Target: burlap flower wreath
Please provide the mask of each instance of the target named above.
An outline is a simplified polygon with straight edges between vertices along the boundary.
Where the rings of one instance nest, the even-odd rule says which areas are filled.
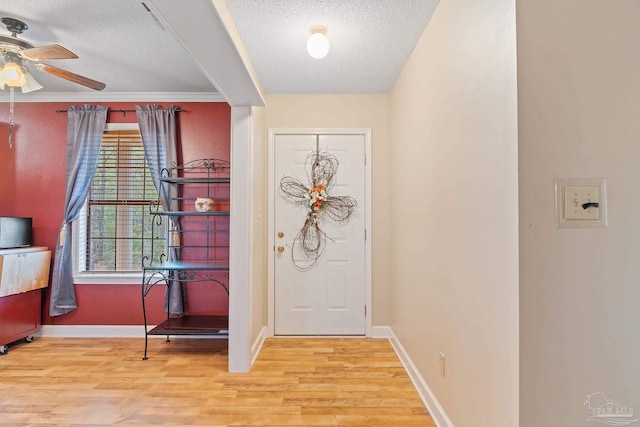
[[[294,265],[301,270],[308,270],[314,266],[324,251],[327,237],[325,232],[320,229],[320,218],[324,213],[332,220],[338,223],[347,221],[357,207],[358,203],[353,197],[330,195],[339,164],[338,159],[332,154],[317,151],[309,154],[306,160],[305,165],[308,171],[310,166],[309,178],[312,186],[308,187],[295,177],[285,176],[280,179],[280,187],[282,192],[295,203],[305,205],[307,209],[307,213],[304,224],[294,239],[291,253]],[[302,255],[302,260],[297,260],[297,255]]]

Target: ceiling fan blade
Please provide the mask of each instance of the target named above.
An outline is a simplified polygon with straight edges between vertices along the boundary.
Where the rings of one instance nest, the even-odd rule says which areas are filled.
[[[26,49],[20,51],[19,55],[27,60],[40,61],[64,59],[76,59],[78,56],[62,46],[57,44],[52,44],[43,46]]]
[[[70,81],[87,87],[96,90],[101,90],[105,88],[106,84],[97,81],[47,64],[37,63],[33,64],[36,68],[42,71],[46,72],[50,74]]]

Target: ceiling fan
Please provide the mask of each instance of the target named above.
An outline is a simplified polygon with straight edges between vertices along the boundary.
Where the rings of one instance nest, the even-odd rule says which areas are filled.
[[[79,58],[76,54],[57,44],[53,44],[37,47],[26,41],[16,36],[29,28],[25,22],[12,18],[4,17],[0,19],[11,35],[0,35],[0,55],[4,60],[0,70],[0,88],[4,89],[5,85],[21,87],[23,94],[43,88],[29,72],[27,66],[29,65],[39,70],[95,90],[102,90],[107,86],[103,83],[39,61],[45,61],[65,59],[74,59]]]

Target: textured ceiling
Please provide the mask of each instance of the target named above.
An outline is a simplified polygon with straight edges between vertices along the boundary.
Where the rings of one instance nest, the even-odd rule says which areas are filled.
[[[388,92],[437,5],[438,0],[225,0],[265,93],[371,93]],[[163,27],[139,0],[0,0],[0,17],[8,16],[25,21],[30,28],[19,37],[37,46],[58,43],[77,54],[79,59],[48,61],[52,65],[106,83],[107,87],[100,94],[107,95],[157,93],[180,93],[219,96],[216,89],[172,31]],[[24,100],[43,94],[68,94],[91,95],[92,90],[33,69],[33,76],[44,86],[43,90],[22,96]],[[331,49],[327,57],[321,60],[313,59],[305,52],[310,27],[319,24],[327,26]],[[195,0],[180,1],[187,14],[195,9]],[[0,35],[8,33],[0,23]],[[192,31],[206,33],[196,26]],[[0,92],[0,102],[4,94]]]
[[[225,0],[228,6],[263,88],[266,93],[365,93],[388,92],[438,4],[438,0]],[[327,36],[331,45],[329,53],[324,59],[313,59],[306,53],[306,41],[310,34],[310,26],[323,25],[328,28]]]
[[[212,84],[206,79],[189,54],[168,30],[164,29],[138,0],[0,0],[0,17],[7,16],[25,21],[29,27],[20,37],[37,46],[55,43],[60,44],[78,55],[79,59],[48,61],[49,64],[106,83],[106,88],[101,92],[217,92]],[[45,88],[38,92],[93,92],[92,90],[33,69],[32,74]],[[0,34],[8,34],[4,25],[0,24]]]

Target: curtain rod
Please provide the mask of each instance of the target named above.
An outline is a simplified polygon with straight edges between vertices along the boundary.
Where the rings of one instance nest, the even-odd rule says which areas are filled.
[[[113,112],[117,112],[122,113],[125,115],[129,112],[136,112],[136,110],[132,109],[108,109],[107,111],[108,113]],[[189,111],[185,110],[179,108],[174,110],[176,112],[187,112]],[[56,113],[64,113],[68,112],[68,110],[55,110]]]

